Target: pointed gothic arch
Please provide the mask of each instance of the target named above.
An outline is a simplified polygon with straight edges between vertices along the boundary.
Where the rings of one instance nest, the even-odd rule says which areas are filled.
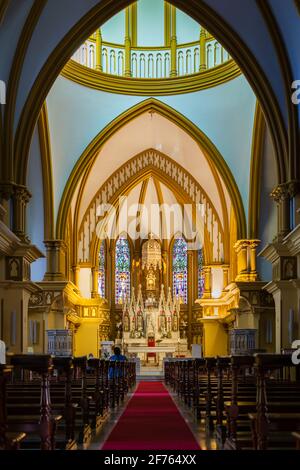
[[[74,167],[63,192],[56,223],[56,237],[59,239],[64,239],[65,223],[75,189],[81,180],[79,195],[81,195],[90,172],[101,148],[109,139],[113,135],[122,127],[135,118],[148,111],[154,111],[177,125],[182,129],[198,144],[205,156],[211,168],[215,166],[224,182],[227,189],[233,206],[237,224],[237,238],[240,239],[246,238],[247,232],[245,213],[241,196],[233,175],[226,162],[219,151],[208,137],[194,124],[180,113],[156,99],[151,98],[144,101],[133,107],[119,116],[101,131],[86,148]]]

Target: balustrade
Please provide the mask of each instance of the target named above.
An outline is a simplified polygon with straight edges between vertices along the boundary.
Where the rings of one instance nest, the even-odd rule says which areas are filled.
[[[176,45],[176,72],[176,76],[183,76],[193,74],[213,68],[226,62],[230,59],[228,52],[213,38],[209,37],[205,39],[204,46],[201,41],[187,44]],[[118,45],[97,40],[94,34],[78,49],[72,57],[73,60],[89,68],[96,70],[100,70],[105,73],[117,76],[129,76],[129,71],[125,69],[126,50],[124,45]],[[130,47],[130,74],[133,78],[150,79],[156,79],[167,78],[171,76],[175,76],[171,71],[171,47],[152,48]],[[99,66],[99,58],[97,62],[97,57],[101,57],[101,69]],[[204,48],[203,52],[200,48]]]

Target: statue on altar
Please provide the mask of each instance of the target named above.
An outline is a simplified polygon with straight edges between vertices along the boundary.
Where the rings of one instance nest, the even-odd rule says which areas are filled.
[[[179,296],[173,297],[171,287],[165,293],[165,287],[162,282],[163,278],[163,265],[160,242],[154,239],[153,234],[150,234],[148,240],[143,243],[138,275],[140,282],[137,289],[137,296],[133,286],[131,293],[131,298],[125,298],[123,305],[123,338],[129,352],[131,351],[139,357],[144,364],[151,363],[159,364],[162,368],[162,361],[166,354],[170,354],[172,350],[178,352],[178,341],[180,341],[180,300]],[[181,341],[181,352],[187,350],[187,341]],[[153,347],[155,352],[148,351]]]
[[[124,334],[127,334],[129,338],[146,338],[153,335],[155,339],[162,338],[172,338],[173,333],[177,334],[179,331],[178,319],[180,308],[178,299],[173,300],[170,288],[167,300],[164,294],[164,287],[162,284],[159,302],[153,295],[148,297],[144,303],[141,286],[140,284],[137,299],[135,299],[134,290],[130,302],[125,301],[123,309],[123,324]]]

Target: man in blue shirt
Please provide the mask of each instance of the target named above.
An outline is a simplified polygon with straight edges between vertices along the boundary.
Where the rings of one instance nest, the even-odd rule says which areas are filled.
[[[126,356],[122,355],[119,347],[115,347],[114,349],[114,353],[110,358],[109,360],[112,361],[127,361],[127,360]],[[109,370],[109,378],[111,379],[114,377],[120,377],[121,375],[119,369],[115,370],[115,374],[114,372],[114,368],[110,367]]]

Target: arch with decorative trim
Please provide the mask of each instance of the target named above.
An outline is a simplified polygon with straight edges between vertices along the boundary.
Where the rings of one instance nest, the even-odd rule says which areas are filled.
[[[60,239],[64,239],[65,224],[70,207],[73,195],[78,184],[81,181],[78,197],[81,195],[90,172],[101,148],[109,139],[116,132],[127,123],[147,111],[153,111],[158,113],[177,125],[182,129],[198,144],[205,156],[212,170],[216,167],[228,191],[237,221],[237,238],[240,239],[246,238],[247,230],[244,208],[239,190],[232,174],[227,164],[221,154],[205,133],[184,116],[169,106],[162,103],[158,100],[151,98],[140,103],[119,116],[101,131],[86,148],[74,167],[66,185],[61,201],[57,218],[56,231],[56,238]]]
[[[22,111],[16,133],[14,152],[16,164],[15,169],[15,180],[21,184],[26,184],[26,174],[30,143],[36,121],[41,108],[52,85],[74,50],[98,27],[102,25],[106,20],[133,2],[133,0],[121,0],[117,2],[111,2],[107,0],[100,3],[93,8],[72,28],[68,32],[52,52],[36,79]],[[170,2],[184,11],[211,32],[224,46],[242,69],[258,97],[263,109],[270,128],[276,151],[276,163],[278,167],[279,182],[285,181],[288,173],[288,159],[289,153],[287,132],[275,93],[271,90],[268,80],[251,51],[235,31],[209,6],[201,2],[181,0],[170,0]],[[288,96],[290,96],[290,90],[286,90]],[[294,115],[291,121],[296,120]],[[290,128],[294,127],[292,122]]]

